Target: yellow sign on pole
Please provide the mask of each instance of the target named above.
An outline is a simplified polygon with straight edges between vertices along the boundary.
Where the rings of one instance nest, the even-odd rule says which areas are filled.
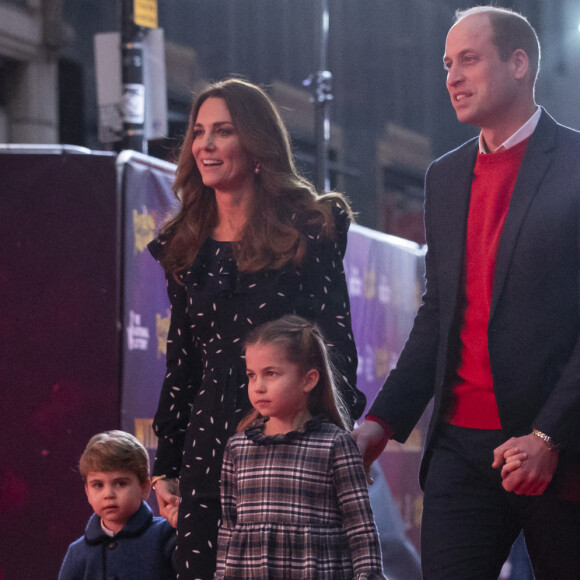
[[[134,0],[134,23],[138,26],[150,28],[158,28],[158,19],[157,0]]]

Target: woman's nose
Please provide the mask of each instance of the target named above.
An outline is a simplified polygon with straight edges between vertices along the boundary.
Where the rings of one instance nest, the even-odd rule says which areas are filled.
[[[207,149],[212,149],[214,146],[214,138],[212,133],[210,132],[206,132],[202,138],[202,146]]]

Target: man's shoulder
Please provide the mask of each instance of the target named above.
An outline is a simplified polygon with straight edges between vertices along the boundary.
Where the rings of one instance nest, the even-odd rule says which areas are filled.
[[[474,137],[455,148],[445,153],[431,162],[427,170],[427,180],[432,179],[436,176],[437,182],[442,178],[445,182],[449,179],[454,179],[458,172],[469,171],[474,165],[478,149],[478,137]]]
[[[577,157],[580,152],[580,132],[557,121],[542,107],[541,115],[532,135],[531,135],[526,156],[531,163],[537,163],[537,155],[542,155],[547,154],[551,156],[555,155],[566,162],[571,156],[577,164]]]
[[[475,136],[457,147],[445,153],[433,161],[433,164],[455,163],[462,158],[470,158],[475,156],[478,150],[479,137]]]
[[[558,135],[558,145],[564,145],[568,147],[580,147],[580,131],[565,125],[556,122],[557,131]]]

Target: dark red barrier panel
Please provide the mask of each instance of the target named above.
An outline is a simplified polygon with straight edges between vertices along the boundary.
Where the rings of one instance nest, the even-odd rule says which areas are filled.
[[[106,154],[34,154],[0,153],[0,369],[0,576],[1,580],[55,579],[68,544],[81,535],[91,512],[75,465],[89,437],[97,431],[119,427],[119,317],[120,205],[117,193],[114,156]]]

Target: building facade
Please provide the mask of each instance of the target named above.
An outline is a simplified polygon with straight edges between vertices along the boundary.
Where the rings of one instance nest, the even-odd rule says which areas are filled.
[[[348,194],[361,224],[420,241],[420,229],[422,176],[430,160],[475,134],[472,128],[459,125],[448,99],[441,60],[446,34],[456,9],[469,7],[474,2],[463,0],[329,0],[328,69],[332,72],[331,131],[330,156],[331,186]],[[315,161],[314,108],[302,81],[320,68],[320,35],[318,29],[318,2],[311,0],[159,0],[158,5],[159,26],[164,29],[168,109],[168,138],[149,144],[149,153],[172,161],[185,128],[193,91],[205,82],[235,74],[264,85],[280,104],[291,132],[299,167],[312,178]],[[99,143],[93,42],[95,33],[120,30],[121,0],[0,0],[0,143],[64,143],[96,149],[115,149],[120,145]],[[543,44],[542,70],[538,87],[538,98],[561,122],[580,128],[580,113],[574,97],[580,87],[580,34],[576,27],[580,19],[578,3],[571,0],[515,0],[495,3],[522,11],[536,28]]]

